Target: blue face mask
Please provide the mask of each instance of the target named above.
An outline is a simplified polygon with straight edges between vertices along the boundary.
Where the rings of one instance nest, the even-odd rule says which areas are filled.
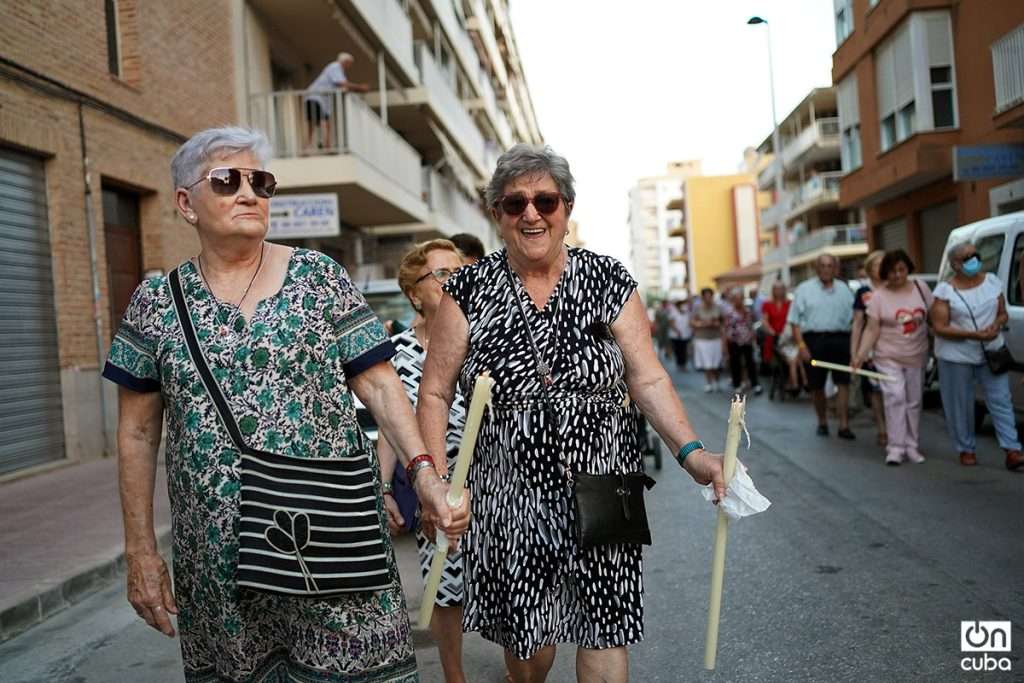
[[[972,277],[976,275],[981,271],[982,264],[980,259],[976,254],[963,262],[962,269],[965,274]]]

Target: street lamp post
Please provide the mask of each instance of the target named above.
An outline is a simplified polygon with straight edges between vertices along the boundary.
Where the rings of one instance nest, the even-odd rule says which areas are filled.
[[[747,25],[765,25],[767,32],[770,92],[773,127],[772,136],[772,144],[774,152],[776,205],[781,207],[783,199],[784,187],[784,169],[780,137],[780,132],[777,120],[774,85],[774,73],[771,44],[770,27],[768,20],[758,16],[753,16],[748,20]],[[783,264],[781,273],[783,282],[788,286],[790,284],[789,245],[788,233],[784,216],[780,213],[778,229],[780,247]]]

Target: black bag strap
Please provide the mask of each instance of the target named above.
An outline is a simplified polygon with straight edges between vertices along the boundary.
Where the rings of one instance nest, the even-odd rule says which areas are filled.
[[[927,325],[930,319],[930,314],[928,302],[924,295],[919,281],[914,280],[915,287],[925,307],[925,321]]]
[[[168,280],[175,311],[191,358],[210,397],[213,401],[217,411],[235,446],[241,453],[251,453],[252,451],[245,442],[227,401],[210,369],[200,346],[181,283],[179,266],[169,273]]]

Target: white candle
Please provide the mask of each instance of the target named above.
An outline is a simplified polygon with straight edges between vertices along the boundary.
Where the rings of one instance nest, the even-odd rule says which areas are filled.
[[[447,496],[447,501],[450,507],[458,507],[462,503],[465,485],[483,415],[484,409],[490,404],[493,387],[495,383],[488,372],[484,372],[476,380],[455,467]],[[436,541],[436,548],[427,579],[419,616],[419,628],[424,629],[429,627],[444,565],[449,549],[448,538],[438,529]]]
[[[709,613],[705,652],[705,669],[714,670],[716,661],[721,601],[724,578],[725,556],[728,534],[728,518],[723,510],[719,508],[713,553],[712,572],[709,606]],[[745,410],[745,398],[738,395],[732,399],[723,463],[723,478],[727,489],[735,473],[737,453]]]

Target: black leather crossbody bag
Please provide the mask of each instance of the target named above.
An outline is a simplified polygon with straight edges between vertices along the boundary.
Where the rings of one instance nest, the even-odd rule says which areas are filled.
[[[372,470],[369,450],[364,447],[342,458],[301,458],[252,449],[245,441],[227,401],[209,367],[198,341],[181,284],[179,270],[173,269],[168,278],[175,310],[192,361],[221,419],[240,455],[240,527],[237,584],[249,589],[292,596],[317,598],[344,593],[377,591],[393,585],[377,507],[378,485]]]
[[[650,545],[652,541],[644,499],[644,490],[652,488],[656,482],[643,471],[630,473],[623,472],[599,475],[571,471],[565,462],[571,482],[577,524],[576,533],[578,545],[583,549],[615,544],[639,544]],[[515,285],[509,264],[505,263],[506,276],[523,321],[535,360],[537,372],[549,418],[547,423],[556,424],[554,407],[548,385],[551,368],[543,359],[530,327],[526,311]],[[610,337],[606,324],[599,326]],[[598,331],[588,328],[588,332],[597,337]],[[554,434],[553,443],[559,444],[558,434]]]

